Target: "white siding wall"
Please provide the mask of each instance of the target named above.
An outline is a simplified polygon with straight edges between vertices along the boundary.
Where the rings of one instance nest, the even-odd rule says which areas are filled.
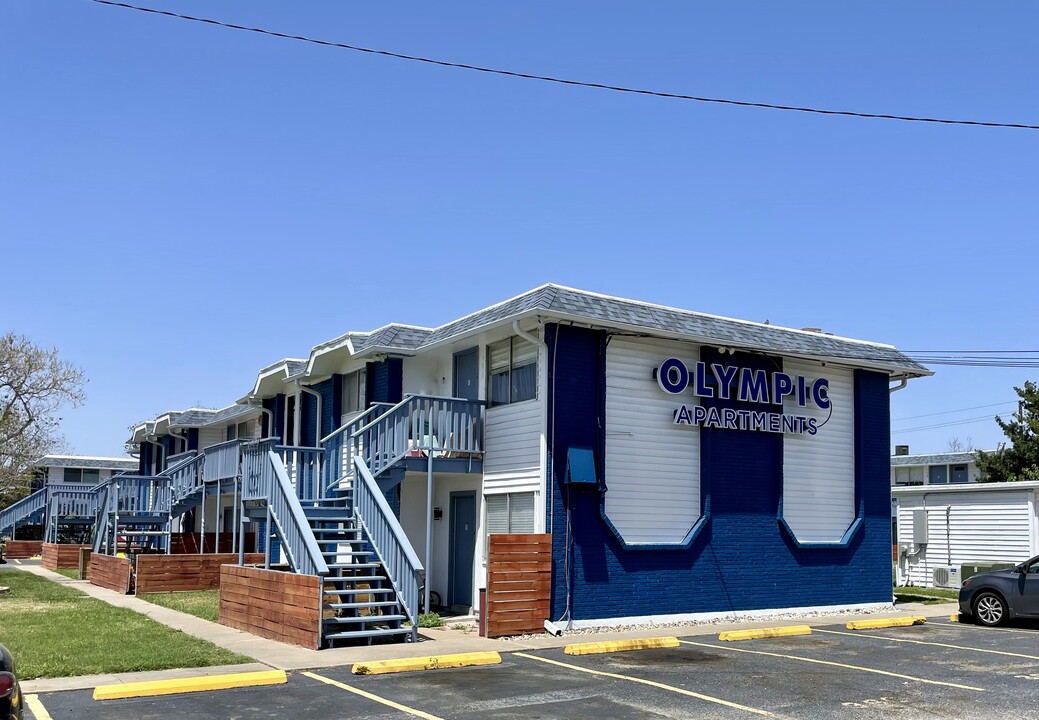
[[[48,469],[47,483],[59,483],[64,481],[64,468],[51,466]]]
[[[784,400],[784,413],[817,418],[821,426],[816,435],[788,433],[784,435],[783,496],[783,516],[799,542],[839,542],[855,517],[854,397],[853,390],[853,374],[851,370],[786,359],[783,364],[783,371],[790,375],[803,375],[811,380],[822,376],[828,379],[832,413],[811,403],[804,407],[799,406],[794,398]]]
[[[199,450],[200,452],[207,448],[225,441],[225,426],[200,428],[199,433]]]
[[[1032,537],[1035,532],[1036,519],[1030,505],[1032,490],[933,494],[926,498],[928,541],[926,547],[915,557],[902,561],[902,582],[928,586],[932,585],[932,571],[937,566],[959,565],[973,561],[989,560],[1015,562],[1026,560],[1035,553]],[[919,548],[913,544],[913,510],[925,507],[922,496],[899,496],[897,542],[899,546],[908,546],[913,553]]]
[[[689,344],[647,339],[614,338],[608,346],[606,362],[606,446],[605,469],[608,491],[605,496],[605,512],[627,543],[680,543],[700,516],[699,430],[695,427],[674,425],[673,412],[680,404],[695,405],[697,399],[691,394],[673,396],[662,391],[653,379],[652,372],[665,359],[672,356],[681,358],[689,365],[696,361],[699,351]]]
[[[544,439],[546,416],[547,352],[542,346],[538,352],[536,399],[485,409],[483,493],[488,494],[508,492],[536,492],[540,495],[543,483]],[[481,387],[486,388],[487,376],[486,343],[480,343],[480,367]],[[538,503],[539,518],[544,516],[543,507]],[[540,331],[531,331],[534,335],[541,336]]]

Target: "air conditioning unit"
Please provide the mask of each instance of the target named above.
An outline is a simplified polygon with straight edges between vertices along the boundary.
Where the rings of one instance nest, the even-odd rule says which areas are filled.
[[[935,587],[944,588],[959,588],[961,584],[961,574],[959,566],[938,566],[933,568],[932,573],[932,583]]]

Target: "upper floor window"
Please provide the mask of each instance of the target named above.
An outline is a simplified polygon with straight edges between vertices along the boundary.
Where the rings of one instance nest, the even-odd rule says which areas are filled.
[[[537,376],[537,359],[538,349],[536,345],[520,337],[513,337],[488,345],[488,385],[487,400],[490,407],[530,400],[536,398]]]
[[[361,369],[343,376],[342,399],[342,414],[347,415],[359,412],[363,410],[365,405],[365,395],[366,373],[365,369]]]
[[[96,469],[64,468],[64,481],[71,483],[86,483],[97,484],[100,480],[100,471]]]

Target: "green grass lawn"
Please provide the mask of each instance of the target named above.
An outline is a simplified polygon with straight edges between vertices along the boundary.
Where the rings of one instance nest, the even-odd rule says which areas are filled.
[[[140,595],[139,598],[171,609],[190,614],[209,621],[216,622],[218,618],[219,590],[208,590],[206,591],[193,591],[166,593],[152,593]]]
[[[926,604],[936,604],[952,602],[958,600],[958,590],[952,589],[901,586],[893,588],[896,600],[900,602],[914,602]]]
[[[252,660],[158,623],[134,611],[109,605],[71,588],[25,572],[0,568],[0,585],[11,587],[11,593],[0,596],[0,643],[6,645],[16,658],[20,677],[26,679],[244,663]]]
[[[61,568],[54,571],[71,579],[77,580],[81,578],[79,578],[79,569],[71,569]]]

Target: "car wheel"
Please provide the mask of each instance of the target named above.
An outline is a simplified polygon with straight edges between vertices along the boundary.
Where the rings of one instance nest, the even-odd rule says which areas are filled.
[[[996,594],[991,592],[986,592],[979,595],[974,604],[974,616],[980,624],[987,626],[996,626],[1001,624],[1006,620],[1008,612],[1007,604],[1003,598]]]

